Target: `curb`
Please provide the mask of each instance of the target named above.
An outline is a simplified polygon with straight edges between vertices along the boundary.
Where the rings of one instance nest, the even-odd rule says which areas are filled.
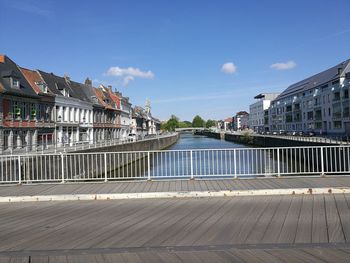
[[[112,200],[135,199],[173,198],[192,198],[215,197],[230,197],[245,196],[288,195],[299,195],[322,194],[346,194],[350,193],[350,188],[330,187],[332,188],[308,188],[274,189],[248,190],[240,190],[208,191],[173,192],[156,192],[134,193],[96,194],[78,194],[56,195],[46,195],[24,196],[7,196],[0,197],[0,203],[17,202],[53,201],[80,201],[103,200]]]

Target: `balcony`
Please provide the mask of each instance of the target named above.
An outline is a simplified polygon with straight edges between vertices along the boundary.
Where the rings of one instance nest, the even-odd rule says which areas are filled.
[[[315,114],[315,121],[321,121],[322,119],[322,114]]]
[[[333,112],[333,119],[340,119],[342,116],[341,112]]]

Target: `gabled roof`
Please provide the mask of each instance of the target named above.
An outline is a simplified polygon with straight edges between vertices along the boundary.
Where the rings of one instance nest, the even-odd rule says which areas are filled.
[[[97,88],[92,87],[92,83],[91,85],[87,84],[80,84],[79,82],[82,92],[84,92],[85,96],[90,99],[90,100],[93,104],[93,106],[98,107],[103,107],[105,106],[101,104],[103,103],[100,103],[99,99],[96,94],[95,89]]]
[[[280,99],[299,92],[303,92],[324,84],[330,81],[337,79],[341,76],[345,75],[347,72],[344,71],[349,71],[349,67],[350,59],[347,60],[342,62],[326,70],[305,79],[291,85],[276,98]]]
[[[45,82],[48,86],[48,89],[53,93],[57,95],[61,95],[62,97],[62,90],[65,89],[69,92],[70,96],[71,97],[79,99],[79,97],[69,85],[64,77],[57,76],[52,73],[48,73],[40,70],[38,70],[39,73]]]
[[[101,105],[107,109],[109,109],[113,110],[114,108],[111,104],[106,101],[111,101],[111,100],[107,92],[102,88],[95,88],[94,91],[98,100]]]
[[[236,116],[239,115],[249,115],[249,113],[245,111],[240,111],[238,112],[237,112]]]
[[[38,98],[37,94],[34,91],[22,73],[19,68],[11,59],[4,55],[1,55],[0,66],[0,81],[3,92],[10,94],[16,95],[33,97]],[[16,88],[12,88],[9,81],[5,81],[7,80],[5,79],[10,77],[14,77],[19,80],[20,86],[19,90]]]
[[[49,89],[47,93],[43,93],[42,91],[37,84],[38,83],[42,83],[46,85],[47,85],[38,72],[36,71],[20,67],[19,67],[22,73],[31,86],[34,91],[38,94],[44,94],[50,96],[54,96],[54,94],[49,91]]]
[[[89,87],[87,87],[87,85],[73,81],[69,81],[68,84],[74,92],[79,99],[86,102],[94,103],[91,97],[88,96],[84,91],[85,89],[89,89]]]
[[[107,92],[112,101],[114,102],[116,109],[120,109],[120,105],[121,99],[118,95],[111,90],[109,89],[107,89]]]

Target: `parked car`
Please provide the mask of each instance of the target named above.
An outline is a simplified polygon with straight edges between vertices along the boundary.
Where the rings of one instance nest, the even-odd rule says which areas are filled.
[[[136,134],[132,133],[131,132],[128,136],[128,140],[134,142],[138,139],[137,138]]]
[[[311,131],[307,133],[306,136],[312,137],[316,135],[315,134],[313,131]]]

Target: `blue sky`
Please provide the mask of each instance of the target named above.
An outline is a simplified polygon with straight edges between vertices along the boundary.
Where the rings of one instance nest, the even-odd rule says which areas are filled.
[[[172,113],[184,120],[191,120],[197,113],[204,118],[221,119],[232,116],[239,110],[247,110],[255,95],[261,92],[281,92],[290,84],[350,58],[350,22],[349,18],[350,0],[273,1],[195,0],[106,1],[0,0],[0,23],[2,27],[0,38],[0,52],[8,55],[21,66],[62,74],[67,73],[75,81],[83,81],[89,76],[96,85],[100,82],[111,85],[129,97],[134,105],[144,105],[146,98],[151,99],[153,115],[166,120]]]

